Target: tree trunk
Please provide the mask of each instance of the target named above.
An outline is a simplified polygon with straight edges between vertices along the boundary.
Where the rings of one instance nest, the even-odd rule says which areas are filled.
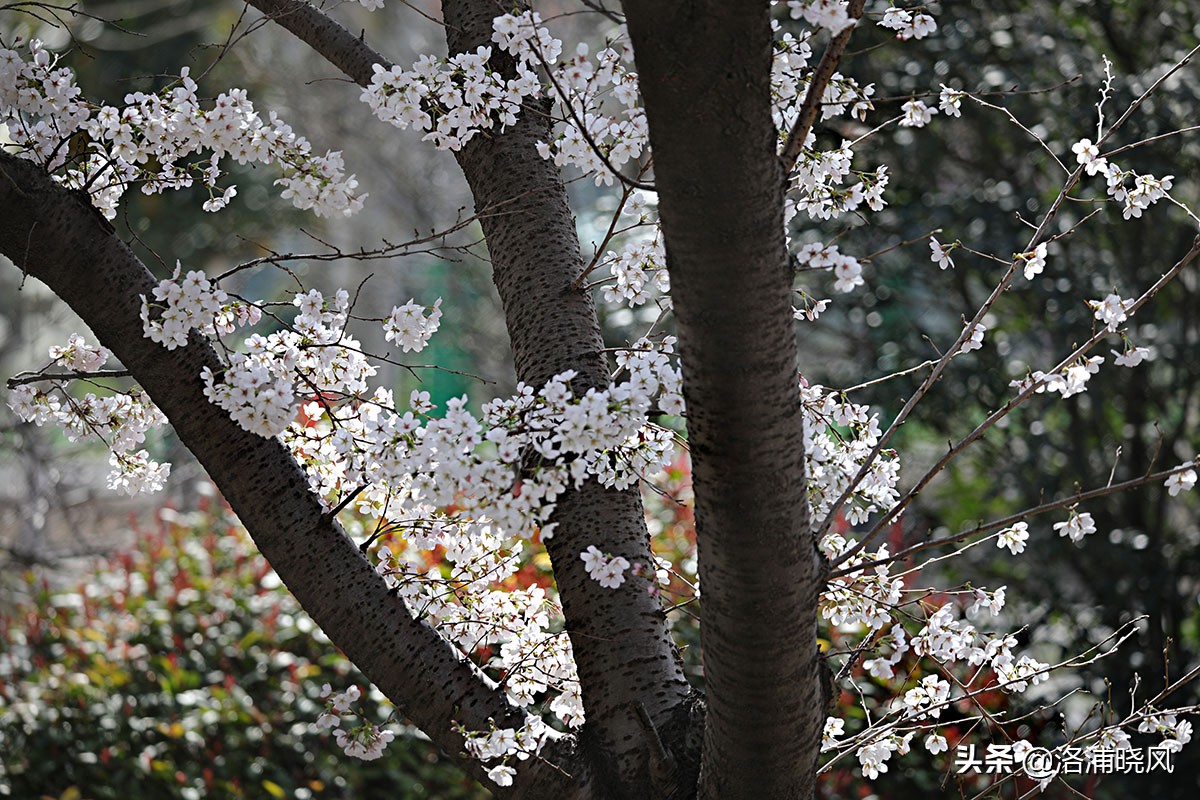
[[[768,2],[626,1],[625,7],[649,123],[659,204],[679,336],[696,505],[707,709],[700,787],[701,797],[745,798],[811,797],[825,711],[816,646],[816,610],[822,574],[807,516],[802,421],[797,382],[797,349],[792,312],[792,278],[783,230],[784,177],[776,153],[777,133],[770,114],[771,35]]]
[[[654,566],[639,490],[607,490],[591,479],[578,490],[570,490],[558,500],[553,519],[558,525],[556,535],[547,542],[576,660],[588,720],[581,739],[606,774],[606,792],[617,798],[644,794],[651,773],[665,769],[653,756],[660,729],[680,730],[689,724],[686,701],[689,688],[674,650],[659,597],[648,592],[645,580],[631,580],[612,591],[589,577],[580,556],[591,544],[607,554],[623,556],[652,577]],[[579,374],[571,384],[577,395],[610,387],[609,371],[593,300],[585,290],[571,286],[583,269],[575,223],[558,167],[538,154],[535,143],[553,138],[546,114],[527,107],[515,125],[504,132],[476,136],[457,155],[481,216],[495,283],[504,307],[518,378],[535,388],[569,368]],[[443,6],[450,52],[472,52],[491,41],[493,18],[513,9],[490,0],[447,0]],[[512,66],[497,56],[492,65],[504,69]]]
[[[553,520],[558,523],[556,535],[547,543],[578,669],[587,722],[579,740],[592,770],[590,790],[597,796],[624,797],[693,792],[698,751],[698,738],[691,734],[701,718],[701,704],[691,693],[675,654],[660,601],[634,580],[614,591],[602,587],[588,576],[579,555],[590,545],[653,571],[653,562],[638,490],[614,491],[591,481],[559,498]],[[544,108],[526,108],[513,128],[477,136],[457,155],[481,215],[495,282],[504,307],[518,378],[534,388],[568,369],[579,373],[571,385],[577,394],[609,387],[608,367],[592,298],[571,285],[582,269],[578,237],[559,169],[536,153],[536,141],[551,139]],[[288,0],[250,0],[361,85],[371,81],[370,63],[392,64],[309,5]],[[443,7],[450,52],[474,52],[480,45],[491,45],[492,19],[514,8],[491,0],[448,0]],[[493,68],[512,68],[502,53],[493,57]]]

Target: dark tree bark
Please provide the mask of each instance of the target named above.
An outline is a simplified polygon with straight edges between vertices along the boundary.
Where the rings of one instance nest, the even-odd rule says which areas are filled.
[[[702,595],[702,624],[707,704],[700,796],[727,798],[807,797],[813,794],[814,769],[825,712],[816,645],[816,610],[822,574],[807,515],[802,425],[797,382],[797,349],[791,303],[792,281],[783,229],[784,177],[776,152],[777,133],[770,114],[771,35],[768,2],[625,1],[625,7],[650,128],[656,185],[678,327],[693,474]]]
[[[647,591],[647,579],[633,579],[614,591],[589,578],[580,555],[589,545],[641,565],[645,575],[653,575],[654,565],[638,487],[621,491],[606,489],[593,479],[559,498],[554,517],[559,532],[547,543],[577,663],[588,721],[582,737],[584,747],[596,749],[596,764],[606,765],[607,791],[617,798],[644,793],[651,773],[664,769],[653,757],[657,729],[686,726],[688,686],[672,644],[659,597]],[[558,167],[538,154],[535,143],[552,139],[548,116],[526,108],[515,126],[500,134],[475,136],[457,156],[479,211],[498,207],[503,213],[483,216],[482,223],[493,268],[493,278],[502,300],[519,380],[536,387],[569,368],[579,374],[571,384],[577,394],[609,388],[610,378],[594,302],[587,292],[572,285],[583,269],[575,223]],[[447,0],[443,6],[450,52],[472,52],[491,41],[493,18],[512,9],[492,0]],[[495,67],[512,67],[497,57]]]
[[[636,579],[614,592],[588,577],[580,556],[591,544],[611,555],[621,555],[653,575],[653,560],[638,490],[615,491],[591,481],[559,498],[552,520],[558,523],[556,535],[547,543],[579,673],[587,722],[580,737],[582,749],[595,772],[592,789],[600,796],[624,797],[644,794],[648,785],[664,793],[693,782],[696,750],[691,732],[699,712],[674,651],[660,601]],[[609,375],[594,304],[584,291],[571,286],[582,270],[578,237],[560,172],[536,152],[535,142],[551,138],[544,109],[527,109],[513,128],[475,137],[457,156],[481,215],[495,282],[504,307],[518,378],[533,387],[568,369],[579,373],[571,385],[577,394],[609,387]],[[307,4],[282,0],[251,1],[361,85],[371,80],[370,62],[391,64]],[[450,52],[474,52],[480,45],[491,45],[492,19],[513,9],[494,0],[449,0],[443,6]],[[502,70],[512,66],[498,54],[492,66]]]
[[[593,481],[559,499],[556,535],[548,544],[577,662],[588,719],[582,734],[553,741],[544,757],[525,763],[508,795],[535,798],[758,797],[810,796],[824,710],[816,678],[815,611],[821,575],[805,510],[802,438],[790,296],[791,278],[782,229],[783,181],[769,109],[770,35],[767,3],[627,3],[655,152],[655,170],[683,353],[700,538],[706,680],[711,704],[707,721],[677,662],[660,603],[636,578],[614,592],[589,579],[578,556],[590,545],[654,570],[638,492],[606,490]],[[336,643],[413,721],[449,752],[462,748],[453,721],[474,729],[521,724],[522,712],[427,626],[414,620],[309,491],[303,473],[279,443],[244,432],[201,395],[200,369],[219,366],[214,352],[199,340],[173,353],[142,337],[138,296],[150,292],[154,279],[85,202],[56,186],[34,165],[0,153],[0,252],[48,285],[82,317],[146,389],[211,475],[288,587]],[[537,154],[534,142],[550,138],[544,108],[531,108],[508,130],[477,137],[457,156],[479,210],[521,380],[536,387],[563,370],[576,370],[575,391],[610,386],[593,302],[572,285],[582,268],[575,223],[558,169]],[[307,3],[290,0],[249,0],[360,85],[370,81],[372,64],[390,62]],[[447,0],[444,9],[451,51],[471,51],[490,40],[492,17],[512,9],[491,0]]]
[[[434,629],[412,617],[336,521],[323,510],[300,467],[280,442],[243,431],[225,412],[204,398],[201,369],[222,369],[214,349],[194,336],[188,346],[171,352],[143,336],[139,296],[149,296],[157,281],[85,199],[54,184],[37,165],[0,152],[0,250],[23,272],[43,282],[86,322],[101,343],[110,349],[166,415],[184,445],[198,458],[249,532],[256,545],[307,612],[359,668],[399,709],[449,753],[461,752],[462,740],[451,727],[456,722],[474,730],[487,730],[492,720],[498,725],[520,727],[525,713],[509,704],[502,691],[452,649]],[[532,770],[528,778],[570,795],[569,781],[549,766]],[[481,779],[484,774],[476,763],[465,766]]]

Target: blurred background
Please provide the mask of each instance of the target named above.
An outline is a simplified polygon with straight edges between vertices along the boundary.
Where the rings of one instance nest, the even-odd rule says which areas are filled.
[[[365,685],[280,588],[183,449],[167,433],[151,446],[174,467],[166,493],[128,500],[104,489],[105,455],[100,448],[21,423],[3,406],[0,414],[0,796],[65,798],[258,797],[476,797],[482,792],[411,730],[372,764],[349,763],[332,742],[312,733],[321,682]],[[58,29],[28,14],[0,11],[3,41],[38,36],[63,53],[88,97],[113,103],[190,65],[205,95],[243,86],[260,110],[274,110],[321,149],[341,149],[369,199],[360,215],[331,223],[288,208],[264,168],[235,171],[238,196],[220,216],[204,213],[200,194],[127,195],[115,224],[146,264],[163,278],[179,263],[212,275],[265,252],[314,252],[326,242],[352,250],[445,229],[474,208],[451,156],[374,119],[352,86],[298,42],[235,2],[113,0],[80,4],[89,15]],[[865,287],[835,301],[817,325],[801,322],[802,370],[809,382],[847,387],[920,364],[950,343],[997,282],[1004,267],[956,249],[954,271],[942,272],[929,259],[928,235],[1006,259],[1021,250],[1064,176],[1036,141],[998,112],[965,100],[958,120],[939,116],[923,131],[889,128],[856,147],[856,169],[890,165],[886,211],[836,223],[792,222],[796,240],[834,242],[857,258],[913,241],[869,260]],[[1046,698],[1077,687],[1089,692],[1013,727],[1012,735],[1043,742],[1104,716],[1099,700],[1127,712],[1130,685],[1147,698],[1200,661],[1200,539],[1195,500],[1153,485],[1086,504],[1100,532],[1080,545],[1054,535],[1050,519],[1030,520],[1030,547],[1020,558],[986,545],[914,581],[1008,588],[1007,625],[1045,662],[1079,652],[1142,615],[1138,635],[1112,656],[1042,686]],[[898,44],[873,25],[856,33],[841,69],[875,90],[878,121],[945,83],[1006,107],[1066,162],[1073,142],[1094,135],[1106,56],[1114,78],[1108,121],[1200,40],[1200,10],[1190,1],[963,0],[931,5],[940,31],[921,43]],[[892,549],[998,518],[1049,499],[1176,465],[1199,451],[1197,277],[1187,271],[1135,317],[1130,338],[1156,355],[1137,369],[1102,369],[1083,394],[1058,403],[1037,396],[937,478],[890,534]],[[1161,202],[1142,219],[1121,225],[1120,211],[1105,208],[1080,233],[1051,244],[1046,272],[996,305],[984,348],[958,360],[899,433],[904,488],[1010,395],[1009,381],[1052,365],[1093,330],[1084,298],[1138,294],[1188,250],[1196,231],[1184,213]],[[307,288],[354,287],[372,274],[360,301],[363,316],[383,316],[394,305],[443,297],[446,319],[419,362],[448,368],[415,372],[383,365],[377,383],[430,391],[435,402],[466,393],[476,402],[510,392],[514,382],[502,316],[485,259],[461,254],[363,262],[294,262],[290,267]],[[85,328],[38,283],[0,268],[0,374],[45,366],[46,348]],[[400,65],[444,49],[435,2],[412,2],[371,14],[351,2],[323,4]],[[863,782],[855,769],[836,770],[822,786],[825,797],[972,796],[947,773],[950,754],[905,757],[877,781]],[[1117,145],[1199,124],[1200,75],[1194,66],[1176,73],[1117,136]],[[1173,198],[1197,208],[1200,135],[1191,132],[1123,155],[1121,166],[1174,179]],[[1200,765],[1194,746],[1179,755],[1175,774],[1097,777],[1076,786],[1087,797],[1195,797]],[[647,501],[658,548],[686,556],[694,546],[683,462]],[[604,235],[614,198],[585,179],[571,184],[585,259]],[[854,393],[889,421],[923,376],[919,371]],[[643,332],[658,310],[635,314],[599,302],[609,344],[620,345]],[[267,269],[243,273],[240,290],[269,298],[296,288],[289,275]],[[684,609],[672,615],[691,669],[699,676],[695,619]],[[559,20],[599,43],[612,24],[592,14]],[[841,122],[816,127],[820,145],[833,146],[867,132]],[[993,710],[1016,714],[1036,706],[1036,690],[1025,696],[989,698]],[[1096,207],[1083,202],[1066,205],[1058,223],[1064,231]],[[1173,705],[1200,701],[1192,685],[1171,699]],[[578,5],[537,3],[546,18]],[[844,715],[861,714],[853,697],[843,696]],[[370,696],[372,713],[388,716],[382,698]],[[1011,782],[1000,796],[1017,796],[1029,786]],[[252,32],[224,50],[232,29]],[[367,350],[383,345],[363,326]],[[479,238],[473,225],[456,243]]]

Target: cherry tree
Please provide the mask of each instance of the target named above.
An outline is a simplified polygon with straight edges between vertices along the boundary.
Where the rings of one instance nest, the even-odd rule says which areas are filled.
[[[481,228],[512,344],[518,391],[475,410],[458,398],[437,409],[420,390],[405,398],[372,382],[377,362],[420,352],[455,313],[438,298],[415,298],[382,319],[364,320],[350,291],[300,290],[280,304],[225,289],[233,275],[301,258],[275,254],[211,275],[184,264],[156,279],[111,226],[125,192],[205,187],[207,212],[238,213],[229,160],[277,169],[282,201],[336,221],[369,203],[341,153],[320,148],[238,88],[214,91],[184,67],[155,93],[131,92],[120,107],[90,102],[41,42],[0,41],[0,108],[11,144],[0,153],[0,249],[22,273],[46,283],[92,330],[50,351],[51,367],[10,379],[10,405],[23,419],[102,439],[111,450],[111,489],[132,493],[160,488],[169,472],[142,445],[149,430],[168,422],[215,482],[276,572],[330,638],[410,720],[500,795],[527,797],[811,797],[819,774],[847,761],[872,780],[920,741],[929,753],[945,751],[948,719],[1000,729],[981,697],[999,691],[1019,694],[1119,647],[1136,623],[1061,663],[1043,663],[994,622],[1005,604],[1005,587],[920,587],[914,576],[944,554],[982,545],[1017,558],[1031,535],[1095,538],[1089,500],[1156,482],[1176,496],[1196,484],[1194,460],[1077,492],[896,551],[883,536],[946,466],[1024,403],[1069,402],[1099,369],[1135,369],[1148,355],[1127,322],[1200,255],[1200,242],[1166,262],[1156,283],[1078,299],[1094,311],[1094,327],[1012,380],[1009,400],[903,485],[893,437],[932,388],[1003,323],[1004,297],[1052,267],[1055,254],[1099,219],[1066,213],[1068,199],[1115,209],[1113,225],[1174,207],[1196,224],[1170,177],[1138,173],[1129,158],[1156,141],[1120,139],[1127,121],[1188,59],[1168,68],[1128,109],[1109,109],[1110,83],[1097,87],[1097,119],[1060,150],[988,98],[945,84],[891,103],[838,68],[852,35],[867,25],[911,48],[937,33],[930,7],[849,1],[623,3],[620,11],[583,1],[605,27],[594,41],[565,45],[547,11],[483,0],[444,0],[447,54],[398,65],[317,6],[296,0],[251,0],[245,3],[354,81],[368,114],[453,153],[470,189]],[[923,376],[906,403],[877,412],[809,379],[804,346],[825,310],[867,280],[868,258],[854,258],[853,224],[886,206],[889,169],[854,149],[884,131],[924,128],[972,103],[991,109],[1062,169],[1062,188],[1008,254],[984,253],[932,233],[918,244],[930,283],[970,260],[994,272],[994,290],[931,359],[908,371]],[[692,468],[698,569],[653,551],[640,490],[684,450]],[[1187,744],[1192,727],[1170,696],[1195,670],[1152,697],[1140,697],[1064,744],[1097,752],[1128,749],[1132,732],[1151,733],[1169,753]],[[581,174],[612,193],[617,207],[597,255],[585,263],[563,176]],[[313,727],[330,731],[349,756],[375,758],[395,734],[355,715],[352,692],[333,695]],[[663,604],[696,603],[703,637],[703,691],[689,683]],[[659,310],[648,334],[607,356],[596,303]],[[400,256],[445,240],[445,233],[324,257]],[[522,566],[544,551],[553,567],[553,589],[514,581]],[[368,353],[355,328],[380,324],[391,352]],[[837,244],[807,234],[825,220],[849,221]],[[863,710],[853,721],[832,712],[842,690]],[[66,390],[72,379],[106,385],[100,393]],[[825,129],[863,133],[830,142]],[[1044,786],[1056,775],[1025,770]]]

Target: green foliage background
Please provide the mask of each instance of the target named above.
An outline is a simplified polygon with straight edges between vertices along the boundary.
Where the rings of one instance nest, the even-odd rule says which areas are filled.
[[[378,761],[361,762],[346,758],[331,738],[312,727],[325,704],[318,696],[326,681],[339,691],[355,684],[366,691],[357,708],[377,724],[389,716],[391,707],[328,641],[279,582],[243,532],[220,507],[184,515],[167,510],[156,530],[141,533],[134,548],[97,562],[74,587],[56,589],[34,570],[25,574],[26,597],[0,613],[0,796],[24,800],[45,796],[89,800],[127,800],[269,798],[438,798],[464,800],[488,796],[414,729],[395,721],[388,728],[401,732]]]

